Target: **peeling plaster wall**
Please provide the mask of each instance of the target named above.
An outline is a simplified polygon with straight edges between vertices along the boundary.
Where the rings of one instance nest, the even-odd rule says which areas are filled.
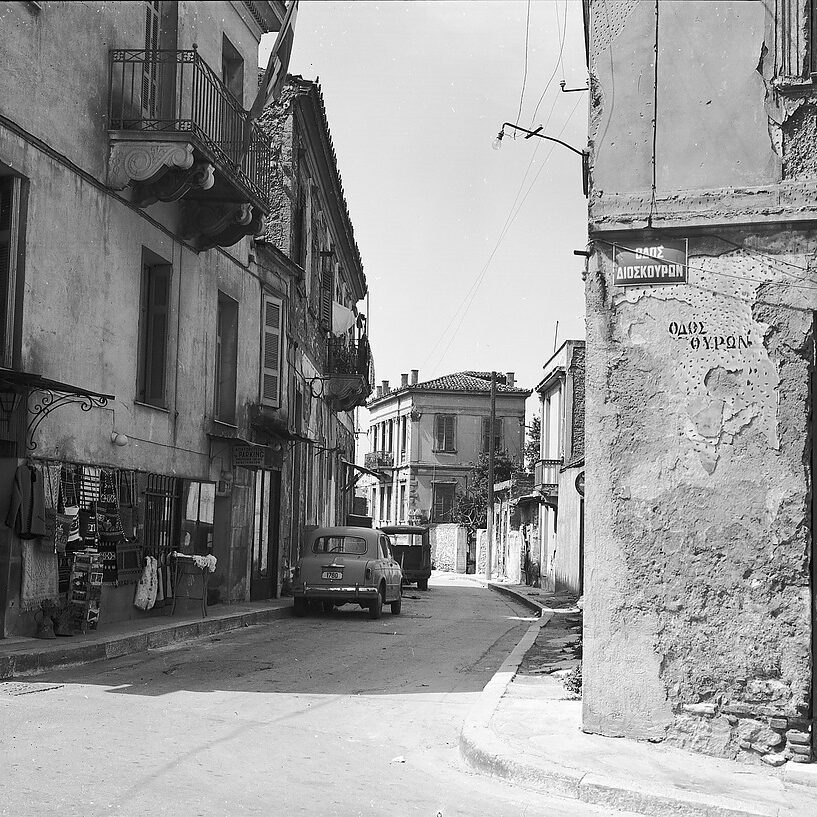
[[[796,726],[807,713],[810,683],[809,504],[809,376],[813,352],[812,312],[817,306],[817,291],[798,289],[785,264],[807,267],[817,251],[815,235],[789,236],[789,253],[777,253],[757,236],[731,235],[733,241],[760,245],[773,259],[739,250],[725,253],[718,239],[699,239],[689,247],[695,285],[612,289],[612,257],[599,252],[599,267],[588,279],[587,434],[587,514],[585,648],[584,729],[592,732],[669,741],[717,755],[736,756],[744,743],[763,755],[782,743],[768,734],[760,742],[744,739],[755,723],[766,728],[769,716],[787,718]]]
[[[748,3],[659,2],[658,107],[654,106],[655,3],[632,0],[591,2],[591,163],[590,236],[593,248],[587,274],[585,633],[583,680],[584,730],[666,742],[709,754],[777,763],[810,758],[811,633],[811,380],[813,376],[817,238],[813,211],[817,117],[805,64],[805,3]],[[689,238],[688,282],[682,285],[617,288],[612,285],[614,242],[624,247],[658,243],[666,236]],[[655,190],[652,196],[652,113],[658,111]]]

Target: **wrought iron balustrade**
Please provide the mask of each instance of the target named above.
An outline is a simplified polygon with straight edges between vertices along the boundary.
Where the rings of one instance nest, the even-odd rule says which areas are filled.
[[[329,339],[328,354],[328,374],[351,374],[358,375],[364,378],[372,390],[374,385],[374,375],[369,344],[364,335],[357,343],[350,342],[344,337],[333,337]]]
[[[559,476],[560,469],[562,465],[562,459],[539,459],[535,465],[535,486],[539,488],[545,487],[554,488],[558,486]]]
[[[109,128],[114,131],[132,131],[154,134],[189,134],[190,138],[224,176],[265,212],[269,212],[268,196],[272,181],[272,146],[268,137],[254,124],[250,123],[248,113],[194,48],[190,50],[142,50],[118,49],[110,51],[109,92]]]
[[[364,463],[365,467],[372,469],[380,467],[394,467],[394,456],[393,452],[387,451],[376,451],[365,454],[364,459]]]

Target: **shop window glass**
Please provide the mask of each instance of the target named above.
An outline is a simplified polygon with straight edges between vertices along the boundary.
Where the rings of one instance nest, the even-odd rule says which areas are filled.
[[[203,555],[210,553],[213,548],[213,530],[215,499],[215,491],[216,487],[214,483],[183,480],[183,516],[181,524],[181,552]]]

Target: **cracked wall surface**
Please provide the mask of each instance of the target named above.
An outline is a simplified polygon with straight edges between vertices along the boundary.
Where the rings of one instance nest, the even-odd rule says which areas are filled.
[[[686,747],[734,758],[748,744],[751,754],[785,751],[774,737],[747,739],[745,735],[774,716],[796,725],[807,715],[810,684],[809,500],[809,381],[812,365],[812,312],[817,306],[817,288],[803,291],[787,265],[807,268],[817,253],[817,241],[810,235],[800,237],[800,251],[763,257],[755,250],[724,250],[719,239],[700,238],[689,247],[692,284],[621,289],[612,287],[612,254],[598,253],[599,268],[588,284],[587,460],[588,510],[585,703],[586,730],[668,741]],[[730,240],[756,246],[757,236],[732,236]]]
[[[805,66],[804,2],[660,2],[658,82],[654,72],[655,3],[612,1],[591,3],[590,47],[591,255],[587,274],[585,639],[583,725],[586,731],[668,742],[709,754],[778,763],[810,759],[811,637],[811,383],[814,355],[813,323],[817,302],[817,223],[811,207],[817,170],[817,97]],[[614,244],[633,247],[659,243],[664,236],[688,239],[687,284],[620,288],[613,285]],[[653,114],[657,120],[653,155]]]

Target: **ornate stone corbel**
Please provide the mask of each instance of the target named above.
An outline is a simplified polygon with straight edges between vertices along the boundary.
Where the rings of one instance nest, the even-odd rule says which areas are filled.
[[[214,169],[213,165],[205,161],[196,161],[188,170],[170,169],[154,181],[140,182],[133,185],[134,192],[133,201],[137,206],[143,207],[160,200],[167,202],[177,201],[191,190],[208,190],[214,185]]]
[[[261,234],[263,227],[263,213],[247,203],[227,202],[223,201],[207,202],[194,200],[185,202],[183,236],[201,251],[216,246],[231,246],[245,236]]]
[[[108,167],[108,183],[111,188],[118,190],[124,189],[129,183],[152,181],[172,168],[187,170],[193,166],[193,145],[187,142],[171,142],[127,140],[112,142],[110,152]]]

